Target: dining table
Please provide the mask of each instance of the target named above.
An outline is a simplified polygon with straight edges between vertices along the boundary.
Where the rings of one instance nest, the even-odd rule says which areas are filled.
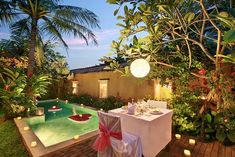
[[[143,153],[144,157],[155,157],[161,150],[165,148],[167,144],[171,141],[172,135],[172,119],[173,111],[168,109],[161,109],[161,110],[160,114],[153,114],[149,113],[145,114],[146,113],[138,114],[128,114],[127,110],[122,108],[116,108],[118,109],[109,110],[109,113],[120,117],[121,121],[121,123],[122,131],[127,132],[140,137],[142,146]]]

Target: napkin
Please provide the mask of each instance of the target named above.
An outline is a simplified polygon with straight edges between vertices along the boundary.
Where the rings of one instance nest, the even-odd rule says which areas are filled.
[[[128,102],[128,114],[134,114],[135,113],[136,105]]]

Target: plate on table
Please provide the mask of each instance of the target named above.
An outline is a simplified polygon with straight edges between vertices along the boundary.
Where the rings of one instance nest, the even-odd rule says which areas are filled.
[[[151,111],[150,114],[155,115],[159,115],[163,114],[163,112],[155,110],[156,111]]]

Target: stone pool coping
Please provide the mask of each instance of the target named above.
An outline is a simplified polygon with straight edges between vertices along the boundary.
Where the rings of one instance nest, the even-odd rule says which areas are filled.
[[[14,118],[14,121],[22,137],[23,141],[24,144],[30,155],[30,156],[35,157],[45,156],[46,155],[56,151],[60,149],[65,148],[74,144],[81,143],[85,140],[98,135],[98,130],[95,130],[83,135],[81,135],[80,134],[79,139],[73,139],[62,142],[48,147],[45,147],[34,133],[31,129],[31,128],[28,130],[24,130],[24,127],[29,127],[27,123],[24,120],[28,118],[24,118],[20,119]],[[37,142],[37,146],[35,147],[31,147],[31,143],[32,141],[36,141]],[[44,101],[43,102],[57,101],[56,100],[58,99],[50,99],[52,100]],[[64,101],[59,100],[59,101],[64,102]],[[43,101],[38,101],[41,102]],[[84,107],[86,107],[85,105]]]

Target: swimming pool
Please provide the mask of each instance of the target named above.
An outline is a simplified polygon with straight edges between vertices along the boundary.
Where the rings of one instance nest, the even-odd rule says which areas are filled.
[[[58,102],[54,101],[56,102],[48,102],[38,103],[37,107],[44,107],[45,117],[43,116],[38,116],[30,118],[29,117],[26,121],[35,134],[43,144],[46,147],[54,145],[74,138],[74,136],[79,135],[83,135],[90,132],[98,129],[98,121],[97,112],[94,110],[76,105],[68,103],[62,102]],[[72,115],[73,115],[74,110],[75,110],[77,114],[87,114],[87,113],[92,115],[89,120],[85,123],[77,123],[72,121],[67,118]],[[53,112],[48,112],[48,109],[54,107],[52,106],[57,106],[63,109],[61,111]]]

